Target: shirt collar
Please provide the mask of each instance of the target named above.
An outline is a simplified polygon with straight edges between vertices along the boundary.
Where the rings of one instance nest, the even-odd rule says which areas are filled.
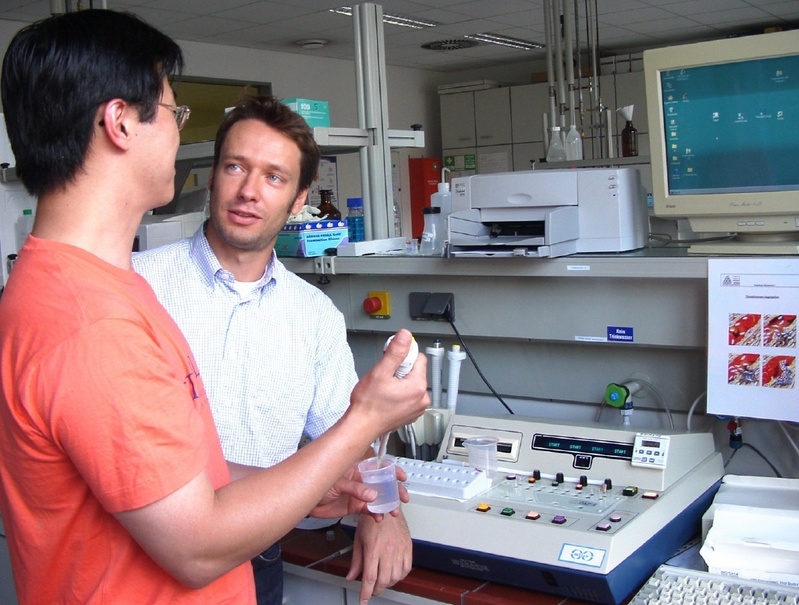
[[[231,286],[234,279],[232,273],[222,267],[212,249],[205,234],[206,221],[197,230],[190,240],[189,249],[189,255],[197,265],[203,280],[208,288],[213,289],[217,283],[225,283]],[[279,279],[284,269],[282,264],[277,259],[274,249],[263,275],[259,280],[259,287],[262,293],[264,287],[273,279]]]

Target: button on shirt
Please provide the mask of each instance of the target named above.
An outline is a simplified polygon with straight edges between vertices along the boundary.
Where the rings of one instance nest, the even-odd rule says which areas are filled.
[[[349,396],[357,380],[352,354],[346,340],[346,329],[343,316],[328,297],[317,288],[287,270],[274,253],[263,276],[253,288],[237,291],[233,274],[221,267],[208,242],[202,225],[191,238],[134,255],[134,268],[149,281],[162,305],[169,311],[186,337],[196,358],[206,388],[225,457],[231,463],[267,468],[295,452],[302,437],[317,438],[339,419],[349,404]]]

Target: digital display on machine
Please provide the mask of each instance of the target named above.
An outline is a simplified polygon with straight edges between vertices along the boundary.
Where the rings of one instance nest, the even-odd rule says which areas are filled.
[[[796,168],[796,159],[799,155],[799,56],[794,55],[714,64],[662,71],[660,77],[668,188],[669,195],[757,192],[799,190],[799,172]]]
[[[534,434],[532,442],[532,449],[587,455],[601,457],[632,460],[633,444],[629,443],[566,437],[558,435]]]

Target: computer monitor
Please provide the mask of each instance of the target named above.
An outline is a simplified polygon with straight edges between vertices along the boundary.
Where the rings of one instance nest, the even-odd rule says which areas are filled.
[[[688,253],[715,254],[799,254],[799,31],[786,31],[655,49],[643,52],[649,127],[654,209],[655,216],[687,219],[693,231],[704,236],[733,234],[729,239],[692,245]]]

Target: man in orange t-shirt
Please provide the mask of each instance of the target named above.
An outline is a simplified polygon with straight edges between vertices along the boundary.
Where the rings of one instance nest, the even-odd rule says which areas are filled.
[[[423,355],[405,379],[393,376],[412,343],[409,331],[400,331],[383,357],[353,390],[348,411],[323,436],[273,468],[230,482],[196,362],[184,338],[143,279],[130,269],[134,235],[144,213],[173,199],[178,132],[190,114],[187,107],[177,106],[169,78],[182,69],[182,53],[174,41],[132,15],[104,10],[84,10],[43,20],[19,30],[6,51],[0,83],[5,119],[19,177],[38,202],[33,230],[20,252],[0,303],[0,503],[20,605],[61,603],[88,604],[252,604],[255,600],[249,560],[279,539],[309,513],[333,516],[363,511],[376,492],[348,479],[365,449],[380,435],[416,420],[428,403]]]
[[[20,603],[60,603],[69,594],[79,603],[195,603],[200,592],[209,603],[253,604],[251,565],[240,566],[199,592],[177,582],[139,547],[113,515],[142,507],[167,496],[205,471],[214,490],[229,482],[204,389],[186,340],[140,276],[103,261],[73,246],[31,236],[25,245],[1,303],[2,317],[17,317],[12,328],[2,330],[2,369],[4,398],[10,405],[0,407],[2,465],[15,469],[1,474],[7,505],[3,507]],[[6,387],[5,376],[14,376],[20,393]]]

